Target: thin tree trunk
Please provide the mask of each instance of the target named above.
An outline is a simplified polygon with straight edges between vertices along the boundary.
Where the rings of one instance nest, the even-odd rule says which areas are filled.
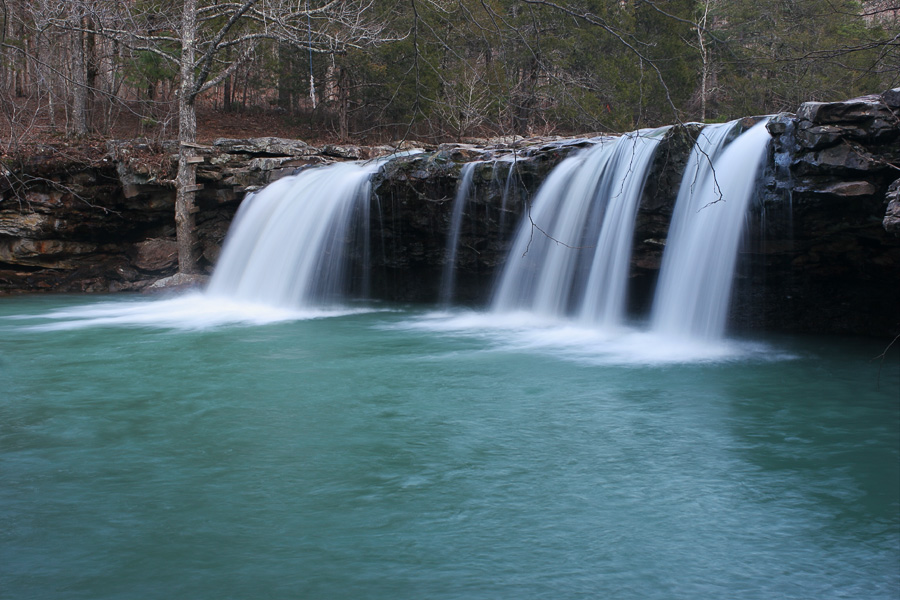
[[[22,56],[17,53],[14,63],[14,80],[15,96],[19,98],[25,97],[26,93],[26,86],[27,56]],[[26,15],[24,6],[19,6],[20,12],[19,21],[16,33],[16,40],[22,44],[26,44],[26,29],[25,25]]]
[[[249,81],[250,76],[249,67],[245,69],[244,75],[242,97],[242,111],[246,111],[247,105],[247,100]]]
[[[72,72],[73,76],[72,97],[73,128],[76,135],[83,136],[88,133],[87,110],[87,78],[83,38],[83,34],[80,30],[80,19],[73,17],[72,45]]]
[[[181,37],[180,91],[179,96],[179,139],[180,145],[176,186],[176,240],[178,252],[179,272],[185,274],[193,274],[198,272],[197,249],[198,245],[195,224],[196,168],[192,161],[196,139],[195,76],[194,71],[197,0],[184,0]]]
[[[700,94],[701,98],[701,121],[706,121],[708,86],[708,82],[710,70],[709,55],[709,51],[706,44],[705,33],[710,5],[710,1],[707,0],[704,6],[704,10],[697,27],[698,45],[701,58],[701,90]]]
[[[84,27],[87,32],[83,34],[84,40],[83,49],[84,47],[86,82],[86,117],[89,128],[96,130],[96,120],[95,116],[98,112],[100,84],[97,41],[94,31],[95,27],[90,17],[86,17]]]
[[[293,108],[293,83],[295,79],[295,68],[290,46],[284,43],[277,44],[278,68],[278,78],[277,82],[278,96],[278,106],[288,112],[292,112]]]
[[[339,71],[338,84],[339,104],[339,128],[341,141],[349,141],[350,109],[350,79],[349,74],[345,68],[341,67]]]
[[[234,98],[233,83],[233,79],[232,75],[230,75],[224,79],[224,94],[223,108],[225,113],[232,112]],[[231,64],[231,54],[232,50],[230,46],[225,49],[225,61],[227,64]]]

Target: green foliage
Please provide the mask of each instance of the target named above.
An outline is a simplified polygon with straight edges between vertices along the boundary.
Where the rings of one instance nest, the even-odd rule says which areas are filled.
[[[124,62],[123,69],[126,80],[132,86],[141,89],[151,85],[155,85],[163,81],[175,79],[177,72],[172,63],[155,53],[148,51],[137,51]]]
[[[887,33],[878,26],[867,26],[861,14],[863,9],[857,1],[839,0],[824,3],[819,0],[758,0],[753,3],[717,2],[716,17],[720,25],[715,32],[723,40],[718,53],[721,71],[717,96],[720,112],[733,116],[794,110],[800,103],[811,100],[835,100],[879,91],[893,84],[879,75],[879,71],[887,56],[883,52],[896,56],[896,49],[882,44]]]

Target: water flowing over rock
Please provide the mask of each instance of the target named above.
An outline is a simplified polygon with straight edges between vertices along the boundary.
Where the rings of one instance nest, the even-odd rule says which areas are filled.
[[[447,237],[447,258],[443,271],[440,295],[440,301],[442,305],[447,306],[452,302],[455,279],[456,256],[458,248],[459,234],[461,228],[463,213],[467,201],[471,192],[474,170],[478,163],[474,162],[465,164],[461,170],[458,188],[454,201],[450,227]]]
[[[367,248],[366,240],[353,240],[355,215],[360,212],[367,229],[370,175],[380,166],[377,161],[367,164],[347,163],[309,170],[282,179],[255,193],[245,201],[236,217],[232,233],[227,239],[220,261],[208,288],[209,295],[262,303],[287,308],[346,298],[353,288],[348,286],[349,248]]]
[[[730,328],[886,334],[897,330],[896,308],[900,297],[895,284],[900,266],[900,221],[895,180],[900,159],[900,129],[897,118],[900,89],[835,103],[806,103],[795,114],[776,115],[765,126],[773,138],[755,200],[749,205],[741,238],[727,322]],[[333,246],[347,252],[351,294],[389,300],[435,302],[445,288],[449,263],[453,302],[486,306],[524,218],[538,210],[537,191],[556,167],[578,152],[598,152],[604,138],[513,139],[473,144],[449,144],[390,160],[372,172],[370,201],[353,209],[357,224]],[[142,289],[176,271],[170,247],[174,238],[173,144],[111,143],[105,156],[91,161],[67,159],[59,149],[36,152],[17,163],[4,160],[0,178],[0,292],[45,290],[101,292]],[[312,167],[388,155],[398,147],[310,146],[298,140],[258,138],[249,140],[222,140],[198,148],[198,230],[206,272],[221,261],[221,243],[244,196]],[[633,217],[624,306],[613,312],[640,317],[648,315],[665,249],[673,242],[669,227],[682,178],[701,126],[692,124],[671,127],[659,137]],[[589,278],[591,259],[583,259],[576,289],[567,291],[563,311],[574,318],[591,312],[582,300]],[[454,203],[465,164],[472,186],[463,204]],[[600,210],[594,210],[593,232],[601,228]],[[760,119],[744,119],[738,129],[745,130]]]
[[[575,313],[583,320],[609,327],[617,326],[623,318],[635,216],[651,160],[664,131],[641,131],[612,140],[602,140],[592,148],[567,159],[550,174],[538,193],[527,217],[522,219],[501,278],[493,306],[494,311],[528,310],[547,316],[559,316]]]
[[[532,196],[551,170],[569,155],[593,144],[588,139],[518,140],[513,144],[501,143],[477,147],[455,144],[442,146],[434,151],[392,160],[373,176],[372,239],[372,295],[384,299],[423,302],[438,302],[447,258],[447,236],[452,227],[454,201],[463,164],[470,161],[478,163],[472,168],[472,187],[459,228],[454,261],[453,296],[455,302],[483,304],[489,300],[491,287],[499,268],[505,261],[512,235]]]
[[[701,133],[684,173],[669,233],[652,313],[653,330],[667,335],[715,340],[722,336],[727,318],[738,248],[743,234],[747,209],[755,190],[757,176],[770,139],[764,122],[756,125],[726,146],[729,136],[735,128],[735,123],[707,127]]]

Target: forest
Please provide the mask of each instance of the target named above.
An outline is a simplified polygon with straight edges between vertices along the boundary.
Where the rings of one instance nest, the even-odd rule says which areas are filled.
[[[0,0],[0,146],[9,153],[22,143],[52,137],[112,137],[195,140],[197,113],[203,123],[223,125],[246,117],[304,139],[367,143],[412,139],[435,142],[482,137],[620,132],[684,121],[718,122],[742,116],[795,110],[802,101],[842,99],[895,87],[900,79],[900,3],[889,0],[394,0]]]

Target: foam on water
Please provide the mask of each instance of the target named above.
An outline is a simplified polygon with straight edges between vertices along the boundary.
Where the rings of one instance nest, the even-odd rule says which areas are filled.
[[[281,322],[335,317],[373,311],[363,307],[343,307],[288,309],[265,304],[225,299],[196,292],[169,298],[137,301],[100,302],[54,310],[46,313],[31,315],[19,315],[4,317],[11,321],[43,321],[25,328],[32,331],[56,331],[73,330],[94,327],[145,327],[184,330],[200,330],[229,325],[264,325]]]
[[[436,311],[426,313],[385,327],[420,331],[451,336],[472,337],[488,341],[496,351],[546,353],[561,358],[588,364],[607,365],[655,365],[722,362],[756,360],[789,360],[797,357],[760,342],[729,339],[714,341],[668,336],[623,325],[611,328],[585,326],[567,319],[535,315],[531,312],[519,311],[502,314],[470,311]]]

